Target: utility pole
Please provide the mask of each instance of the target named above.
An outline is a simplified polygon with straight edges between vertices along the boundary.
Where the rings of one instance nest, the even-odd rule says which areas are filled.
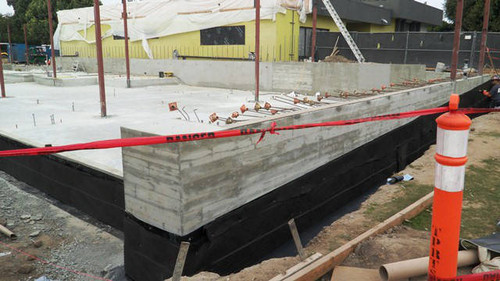
[[[259,100],[260,77],[260,8],[261,8],[260,4],[260,0],[255,0],[256,17],[255,20],[255,80],[256,84],[255,89],[255,101],[258,102]]]
[[[53,69],[53,77],[54,79],[57,78],[56,63],[55,52],[53,34],[53,26],[52,13],[51,0],[47,0],[48,15],[49,27],[50,36],[51,48],[51,57],[50,61],[52,65]]]
[[[103,59],[102,44],[101,25],[99,0],[94,0],[94,10],[95,30],[96,52],[97,57],[98,73],[99,86],[100,98],[101,117],[107,117],[106,106],[106,98],[105,91],[104,74]]]
[[[29,64],[29,48],[27,38],[27,27],[25,23],[23,26],[24,35],[25,47],[25,54],[26,64]]]
[[[127,89],[131,87],[130,76],[130,67],[129,48],[128,27],[128,22],[127,3],[126,5],[127,0],[122,0],[123,6],[123,13],[122,15],[124,23],[124,30],[125,50],[126,68],[127,82],[126,80],[127,85]]]
[[[312,33],[311,60],[313,62],[315,62],[316,41],[317,35],[317,6],[316,6],[313,1],[313,6],[312,25]]]
[[[482,35],[480,51],[479,62],[478,71],[480,75],[482,75],[484,70],[485,55],[488,32],[489,23],[490,11],[490,0],[485,0],[484,14],[483,23]]]
[[[460,47],[460,40],[462,23],[463,11],[463,0],[457,0],[456,16],[455,21],[455,29],[453,47],[452,61],[451,68],[451,74],[450,78],[455,81],[457,76],[458,58]]]

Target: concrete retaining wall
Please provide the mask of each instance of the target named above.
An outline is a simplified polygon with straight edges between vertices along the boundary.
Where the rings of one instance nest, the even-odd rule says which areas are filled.
[[[396,83],[415,78],[424,80],[426,77],[424,65],[397,65],[368,63],[364,64],[348,63],[307,63],[303,62],[287,63],[270,63],[262,62],[261,67],[261,89],[265,91],[321,91],[370,89],[374,87],[378,88],[383,84]],[[188,85],[239,89],[250,90],[254,89],[254,63],[246,61],[179,60],[163,60],[131,59],[131,72],[135,75],[157,75],[161,71],[174,72],[174,75]],[[58,63],[65,71],[69,71],[76,60],[88,72],[97,72],[97,66],[94,58],[88,58],[60,57]],[[125,71],[125,59],[104,58],[105,72],[122,75]]]
[[[153,146],[123,148],[124,178],[126,211],[142,221],[166,231],[182,236],[195,230],[223,215],[345,154],[398,127],[408,123],[414,119],[405,119],[392,121],[376,122],[336,128],[317,128],[304,130],[280,132],[280,136],[269,135],[257,146],[257,136],[244,136],[235,138],[210,140]],[[343,103],[280,116],[264,121],[255,121],[240,125],[246,128],[268,128],[273,120],[280,126],[348,119],[434,107],[445,104],[452,92],[464,93],[485,82],[483,76],[453,83],[445,83]],[[166,134],[170,132],[141,132],[141,127],[135,128],[122,128],[122,137],[130,137]],[[234,129],[241,128],[235,125]]]
[[[41,73],[15,70],[17,71],[5,71],[4,75],[6,83],[11,83],[34,82],[41,85],[60,87],[73,87],[95,85],[99,84],[97,75],[93,74],[88,75],[80,72],[76,73],[70,70],[67,72],[59,72],[57,80],[50,77],[45,73]],[[134,88],[165,85],[176,85],[180,84],[179,78],[173,77],[169,77],[161,78],[148,76],[150,77],[131,77],[130,86]],[[112,77],[105,77],[105,85],[111,87],[120,87],[127,88],[126,77]],[[17,66],[20,67],[28,67],[26,66]]]
[[[10,71],[4,71],[4,78],[6,83],[14,83],[33,82],[34,80],[33,76],[32,74],[28,72]]]

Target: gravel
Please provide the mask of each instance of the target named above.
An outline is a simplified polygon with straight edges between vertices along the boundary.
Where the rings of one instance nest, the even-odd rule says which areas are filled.
[[[0,241],[37,256],[62,267],[100,277],[109,276],[105,278],[113,280],[127,280],[124,275],[123,264],[123,234],[119,231],[92,219],[88,216],[49,197],[32,187],[27,185],[0,171],[0,221],[18,236],[18,240],[12,240],[0,234]],[[32,258],[13,253],[10,259],[3,257],[0,261],[0,280],[33,280],[44,277],[50,280],[92,280],[87,277],[78,275],[68,270],[63,270],[54,266],[41,263]],[[6,252],[11,250],[0,244],[0,252]]]

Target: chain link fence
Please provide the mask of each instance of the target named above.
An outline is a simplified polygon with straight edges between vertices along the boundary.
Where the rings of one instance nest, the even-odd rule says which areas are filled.
[[[403,64],[424,64],[428,67],[435,67],[438,61],[450,66],[452,54],[454,32],[411,32],[377,33],[351,32],[353,38],[368,62]],[[355,58],[341,34],[337,32],[323,32],[317,34],[317,55],[320,60],[331,54],[338,39],[337,46],[341,55],[351,60],[355,60]],[[459,67],[461,67],[466,63],[475,68],[479,67],[478,66],[481,37],[481,32],[462,32],[459,56]],[[489,33],[488,36],[487,46],[491,49],[491,53],[493,64],[496,68],[500,67],[500,33]],[[486,54],[485,65],[491,66],[490,60]]]

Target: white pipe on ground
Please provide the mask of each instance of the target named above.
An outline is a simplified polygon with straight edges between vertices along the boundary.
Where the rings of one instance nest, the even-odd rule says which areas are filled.
[[[0,223],[0,232],[4,234],[10,238],[13,239],[17,238],[17,236],[11,231],[2,225]]]
[[[421,276],[427,274],[428,270],[429,261],[429,257],[420,258],[382,265],[379,270],[380,275],[382,280],[387,281],[401,280],[405,280],[412,277]],[[458,251],[458,267],[469,266],[469,265],[478,264],[479,260],[477,250],[469,250],[465,251]]]

